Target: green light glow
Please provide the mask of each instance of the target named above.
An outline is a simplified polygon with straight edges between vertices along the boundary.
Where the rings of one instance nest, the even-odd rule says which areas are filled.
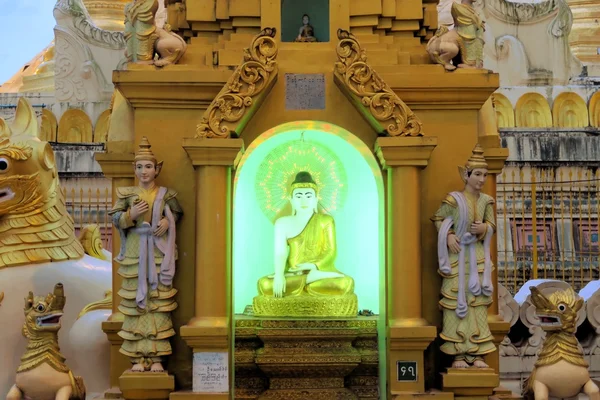
[[[384,264],[383,195],[383,183],[380,169],[372,153],[362,141],[343,129],[332,124],[314,121],[299,121],[281,125],[264,133],[251,144],[244,155],[236,172],[233,199],[233,273],[234,313],[242,313],[257,293],[256,283],[260,277],[273,273],[273,222],[263,212],[257,200],[256,178],[259,167],[270,153],[283,144],[297,142],[304,131],[304,141],[324,146],[339,159],[345,170],[347,190],[345,203],[333,214],[336,223],[338,254],[336,261],[337,269],[355,278],[355,291],[359,300],[359,309],[369,309],[376,313],[380,311],[380,290],[384,289],[381,279]]]

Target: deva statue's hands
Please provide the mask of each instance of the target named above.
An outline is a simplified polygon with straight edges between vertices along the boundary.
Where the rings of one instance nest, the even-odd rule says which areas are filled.
[[[455,234],[451,233],[447,235],[447,241],[448,247],[451,253],[456,254],[458,254],[461,250],[460,241]]]
[[[286,286],[286,281],[285,276],[281,273],[276,273],[274,277],[273,286],[273,295],[276,299],[277,298],[283,297],[284,292],[285,294]]]
[[[485,233],[486,233],[487,228],[486,224],[480,221],[476,221],[471,225],[470,229],[470,233],[477,236],[481,235]]]
[[[160,221],[157,227],[154,232],[154,235],[158,237],[158,236],[162,236],[166,232],[169,227],[169,223],[167,219],[163,217]]]
[[[140,201],[131,207],[130,212],[130,217],[132,220],[136,220],[136,219],[147,211],[148,211],[149,207],[148,203],[144,201]]]

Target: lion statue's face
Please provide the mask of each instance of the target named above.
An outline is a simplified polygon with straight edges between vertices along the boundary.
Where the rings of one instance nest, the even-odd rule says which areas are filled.
[[[10,213],[22,213],[35,210],[49,200],[51,196],[57,196],[58,178],[55,162],[54,153],[49,143],[38,140],[39,129],[37,118],[30,104],[21,97],[18,104],[14,120],[10,125],[0,118],[0,218]]]
[[[54,164],[54,155],[50,145],[33,138],[23,141],[12,142],[9,138],[0,139],[0,216],[15,212],[24,212],[36,208],[46,200],[45,196],[54,185],[54,181],[56,177],[56,170]]]

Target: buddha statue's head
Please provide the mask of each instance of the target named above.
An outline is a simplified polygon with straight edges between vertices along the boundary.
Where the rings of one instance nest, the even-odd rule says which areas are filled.
[[[481,191],[487,177],[488,171],[488,166],[484,156],[483,150],[479,144],[477,144],[474,149],[471,156],[465,165],[459,167],[459,171],[463,180],[465,183],[466,187],[474,191]]]
[[[161,170],[163,162],[157,162],[156,158],[151,150],[151,146],[146,136],[143,136],[139,145],[139,149],[136,154],[134,160],[134,164],[135,174],[141,184],[150,184],[158,176]]]
[[[292,214],[295,215],[299,213],[303,214],[308,213],[316,213],[318,205],[318,188],[316,183],[309,172],[305,171],[300,171],[296,176],[294,181],[291,186],[291,198],[290,200],[292,208]]]
[[[310,18],[308,14],[304,14],[302,18],[302,21],[303,25],[308,25],[310,22]]]

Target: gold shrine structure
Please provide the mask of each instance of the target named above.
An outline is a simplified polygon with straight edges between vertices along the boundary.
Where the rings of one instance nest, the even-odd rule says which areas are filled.
[[[423,0],[328,0],[328,41],[298,43],[282,41],[283,2],[272,0],[188,0],[183,8],[177,1],[168,5],[169,24],[188,41],[188,50],[178,63],[162,68],[133,64],[112,74],[116,89],[106,153],[95,155],[106,177],[112,178],[113,201],[118,187],[134,185],[134,146],[146,135],[157,157],[166,163],[157,182],[175,189],[185,214],[178,226],[177,242],[179,254],[175,282],[179,306],[172,316],[177,333],[167,367],[169,375],[151,378],[124,374],[131,364],[119,351],[122,340],[118,335],[123,319],[115,299],[111,318],[102,326],[111,343],[111,386],[104,398],[147,399],[402,399],[420,395],[477,399],[507,394],[498,388],[498,351],[485,358],[491,369],[455,371],[443,366],[436,337],[442,320],[438,305],[440,281],[437,271],[435,226],[429,220],[446,194],[462,185],[456,166],[465,162],[477,142],[483,147],[490,174],[483,192],[495,197],[495,175],[501,172],[508,150],[501,148],[490,95],[499,87],[498,75],[482,69],[460,69],[450,73],[430,62],[424,46],[437,27],[436,4]],[[250,148],[260,148],[264,132],[316,125],[344,130],[378,162],[381,175],[383,256],[379,315],[329,319],[261,318],[233,312],[232,232],[235,178],[242,158]],[[193,391],[194,359],[216,353],[226,355],[228,366],[228,391]],[[286,77],[299,74],[317,76],[323,80],[324,107],[286,107],[289,90]],[[487,318],[498,345],[509,327],[498,315],[497,296]],[[414,369],[411,379],[401,378],[399,369],[408,366]],[[113,272],[113,294],[118,292],[121,282],[117,272]],[[113,255],[119,248],[118,235],[113,234]],[[496,257],[495,240],[492,244],[492,258]]]

